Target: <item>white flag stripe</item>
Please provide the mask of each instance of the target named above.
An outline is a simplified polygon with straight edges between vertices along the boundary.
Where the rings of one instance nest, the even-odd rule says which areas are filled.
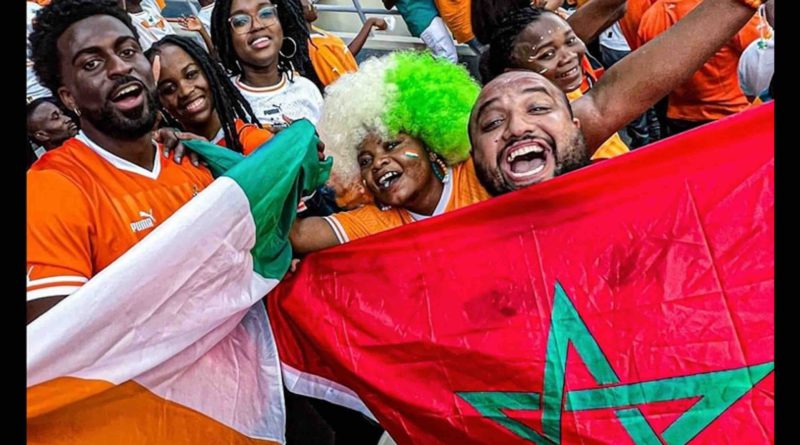
[[[250,251],[255,244],[255,225],[247,197],[235,181],[223,176],[185,205],[149,235],[68,298],[28,325],[28,386],[65,376],[102,380],[117,384],[133,379],[160,395],[182,405],[196,409],[250,437],[282,438],[284,423],[282,402],[264,395],[281,382],[267,380],[280,372],[276,353],[253,359],[254,349],[269,350],[267,324],[250,323],[248,328],[237,328],[249,309],[277,284],[277,280],[265,279],[254,272]],[[240,406],[232,413],[231,401],[208,395],[219,392],[212,379],[198,377],[207,372],[229,373],[225,385],[250,406]],[[229,346],[244,338],[250,338],[250,348],[237,349]],[[90,312],[92,317],[77,317],[73,315]],[[79,343],[81,354],[71,354]],[[227,338],[234,331],[239,337]]]
[[[323,400],[358,411],[377,422],[377,420],[371,412],[355,392],[343,385],[319,376],[301,371],[285,363],[281,363],[281,367],[286,388],[293,393]]]

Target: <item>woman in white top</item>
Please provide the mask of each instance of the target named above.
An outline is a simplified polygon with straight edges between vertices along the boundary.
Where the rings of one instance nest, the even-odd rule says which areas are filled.
[[[289,121],[305,118],[316,124],[321,114],[322,102],[321,85],[308,57],[307,44],[309,37],[308,32],[299,2],[288,0],[216,0],[211,25],[213,41],[223,64],[233,75],[233,83],[248,101],[261,123],[280,128],[287,125]]]

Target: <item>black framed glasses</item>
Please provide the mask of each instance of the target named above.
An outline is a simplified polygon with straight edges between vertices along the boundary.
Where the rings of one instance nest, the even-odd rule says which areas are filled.
[[[261,26],[268,26],[274,23],[278,19],[277,14],[277,5],[266,5],[258,10],[255,16],[249,14],[243,13],[232,15],[228,20],[233,31],[238,34],[244,34],[249,32],[253,27],[253,23],[257,20]]]

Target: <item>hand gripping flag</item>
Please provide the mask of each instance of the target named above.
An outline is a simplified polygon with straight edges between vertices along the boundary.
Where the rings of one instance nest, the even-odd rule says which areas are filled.
[[[207,143],[187,142],[190,147],[205,156],[218,179],[139,243],[63,301],[28,326],[27,399],[27,424],[29,444],[247,444],[284,442],[284,411],[281,379],[275,347],[261,298],[284,276],[292,256],[287,238],[301,191],[311,191],[326,180],[331,161],[321,164],[317,158],[317,139],[312,124],[299,120],[249,157]]]
[[[268,310],[283,364],[284,382],[290,390],[330,400],[374,415],[400,445],[545,444],[765,444],[773,442],[774,391],[773,362],[774,199],[773,104],[767,105],[602,163],[475,206],[308,256],[297,273],[270,293]]]

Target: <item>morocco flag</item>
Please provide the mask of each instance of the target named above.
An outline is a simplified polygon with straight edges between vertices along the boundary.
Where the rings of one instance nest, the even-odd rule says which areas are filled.
[[[605,162],[475,206],[309,256],[290,280],[282,282],[268,297],[268,308],[288,389],[359,409],[375,417],[399,444],[761,444],[774,442],[773,311],[774,269],[774,106],[770,104]]]

